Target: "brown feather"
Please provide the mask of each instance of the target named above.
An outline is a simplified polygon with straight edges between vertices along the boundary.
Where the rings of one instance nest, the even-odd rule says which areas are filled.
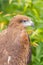
[[[30,57],[31,53],[30,54],[31,50],[30,47],[30,43],[27,32],[25,30],[24,25],[23,27],[22,23],[18,22],[23,19],[28,19],[26,20],[30,19],[26,16],[18,15],[14,17],[10,22],[8,28],[1,33],[0,34],[0,65],[27,65],[27,62],[30,61]]]

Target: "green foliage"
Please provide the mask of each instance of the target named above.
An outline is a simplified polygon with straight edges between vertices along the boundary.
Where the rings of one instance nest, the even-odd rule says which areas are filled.
[[[43,0],[0,0],[0,31],[5,28],[7,27],[5,26],[7,26],[9,22],[12,17],[18,14],[21,14],[29,16],[31,18],[35,25],[33,29],[31,30],[33,30],[31,35],[30,36],[32,46],[33,44],[32,49],[32,57],[30,65],[43,65]],[[27,30],[29,32],[28,30],[30,29],[28,27]]]

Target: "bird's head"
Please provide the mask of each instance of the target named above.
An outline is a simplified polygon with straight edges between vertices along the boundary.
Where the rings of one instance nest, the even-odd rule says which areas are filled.
[[[28,16],[22,15],[17,15],[11,20],[10,25],[14,24],[15,25],[19,25],[17,24],[24,26],[25,27],[30,26],[34,26],[34,24]]]

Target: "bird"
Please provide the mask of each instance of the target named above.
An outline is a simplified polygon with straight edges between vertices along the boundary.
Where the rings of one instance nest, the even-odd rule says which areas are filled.
[[[33,23],[29,17],[24,15],[17,15],[13,17],[10,21],[7,29],[3,30],[0,34],[0,65],[28,65],[30,61],[31,57],[31,47],[29,35],[27,33],[25,28],[28,26],[33,26]]]

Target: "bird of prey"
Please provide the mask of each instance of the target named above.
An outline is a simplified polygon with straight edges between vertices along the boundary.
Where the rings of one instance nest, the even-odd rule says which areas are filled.
[[[26,65],[30,62],[31,54],[31,47],[29,37],[25,29],[27,26],[33,26],[33,23],[30,19],[30,18],[24,15],[17,15],[13,17],[10,22],[7,29],[3,30],[1,34],[0,32],[0,65]]]

